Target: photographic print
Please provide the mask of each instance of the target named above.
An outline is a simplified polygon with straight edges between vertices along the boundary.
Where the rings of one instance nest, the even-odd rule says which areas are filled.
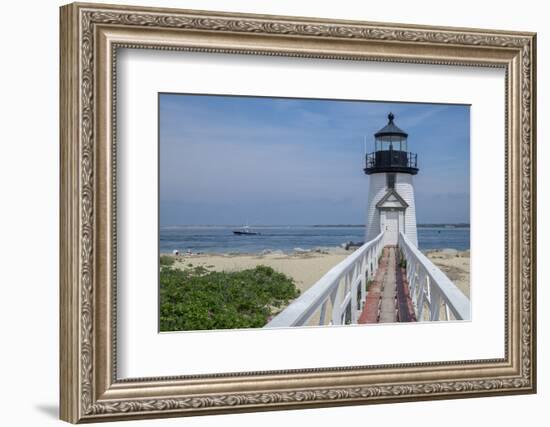
[[[463,105],[161,93],[159,97],[159,142],[160,158],[159,203],[159,328],[161,332],[201,330],[350,325],[385,323],[470,320],[470,106]]]

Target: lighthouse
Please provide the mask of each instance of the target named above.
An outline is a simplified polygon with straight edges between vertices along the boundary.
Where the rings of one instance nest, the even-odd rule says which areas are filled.
[[[375,151],[371,153],[366,153],[366,164],[364,171],[369,177],[369,187],[365,241],[369,241],[375,238],[380,232],[384,231],[384,245],[397,245],[399,233],[403,232],[411,243],[418,246],[413,176],[417,174],[419,170],[417,166],[417,154],[408,151],[408,134],[399,128],[395,123],[395,116],[390,112],[387,117],[388,121],[387,125],[374,134]]]

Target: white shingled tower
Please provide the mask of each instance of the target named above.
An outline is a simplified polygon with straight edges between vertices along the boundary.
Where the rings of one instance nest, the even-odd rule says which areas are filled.
[[[407,151],[407,140],[408,134],[396,126],[394,122],[394,114],[388,113],[388,124],[375,134],[375,152],[366,154],[366,166],[364,170],[369,177],[369,188],[365,242],[374,239],[383,229],[385,233],[385,245],[397,245],[399,232],[403,232],[414,245],[418,246],[413,177],[418,173],[417,160],[417,155]]]

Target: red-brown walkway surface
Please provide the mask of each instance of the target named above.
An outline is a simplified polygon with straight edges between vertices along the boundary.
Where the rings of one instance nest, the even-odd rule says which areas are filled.
[[[364,308],[358,320],[358,323],[381,323],[404,322],[415,321],[412,304],[404,271],[399,264],[399,253],[396,246],[386,246],[383,250],[381,259],[373,281],[369,286]]]

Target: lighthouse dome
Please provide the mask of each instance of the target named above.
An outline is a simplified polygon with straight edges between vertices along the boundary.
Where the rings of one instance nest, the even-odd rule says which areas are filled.
[[[390,112],[388,115],[388,123],[375,134],[375,151],[371,153],[366,153],[366,166],[364,170],[367,175],[379,173],[398,172],[414,175],[418,173],[417,160],[417,155],[408,151],[408,134],[398,127],[394,122],[394,114]]]
[[[388,139],[404,139],[408,137],[408,134],[395,125],[394,120],[394,115],[390,112],[387,117],[388,117],[388,124],[381,129],[375,133],[375,138],[382,140]]]

